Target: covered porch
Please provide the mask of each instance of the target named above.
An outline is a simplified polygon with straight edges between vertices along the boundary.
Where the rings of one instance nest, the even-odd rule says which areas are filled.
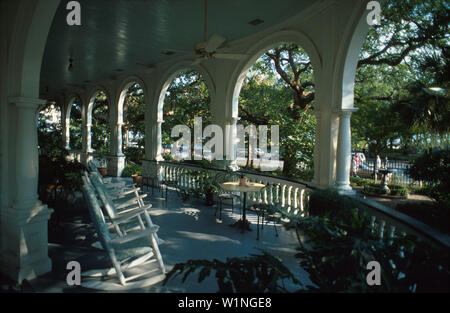
[[[122,148],[123,105],[126,91],[132,84],[139,83],[145,96],[145,157],[143,161],[143,177],[163,179],[170,176],[180,180],[184,185],[195,184],[195,179],[184,174],[190,167],[164,162],[162,155],[163,104],[169,84],[180,70],[194,69],[204,77],[209,91],[212,122],[223,129],[223,142],[229,157],[215,163],[218,170],[233,167],[236,159],[236,128],[239,123],[238,101],[246,73],[263,52],[283,43],[293,43],[302,47],[309,56],[314,70],[316,131],[314,151],[314,180],[307,184],[263,176],[249,176],[252,181],[276,181],[281,186],[280,193],[284,205],[303,209],[304,191],[308,189],[334,188],[342,194],[353,194],[349,182],[351,146],[350,120],[354,107],[354,82],[359,53],[369,28],[367,0],[278,1],[276,5],[271,1],[208,1],[209,25],[204,38],[212,38],[218,33],[222,36],[220,53],[194,50],[194,44],[203,40],[204,1],[78,1],[81,7],[81,25],[68,25],[67,1],[47,0],[27,1],[1,1],[1,38],[0,63],[2,68],[0,90],[0,270],[14,281],[32,280],[56,269],[48,253],[59,253],[57,246],[49,245],[47,225],[53,210],[38,200],[38,146],[35,116],[39,107],[51,100],[61,109],[63,126],[62,136],[67,150],[84,165],[97,156],[92,146],[92,113],[95,96],[102,90],[108,97],[110,139],[109,143],[110,153],[106,155],[108,176],[119,177],[126,163]],[[196,255],[203,253],[205,258],[212,253],[201,248],[210,241],[221,243],[214,247],[215,257],[224,257],[228,248],[236,256],[250,254],[255,246],[254,231],[244,237],[223,225],[235,218],[227,213],[222,225],[217,225],[211,211],[201,206],[190,208],[169,201],[168,207],[163,201],[153,199],[155,219],[161,225],[161,237],[168,238],[167,249],[172,250],[170,263],[186,260],[185,249]],[[269,225],[257,247],[262,246],[282,255],[292,254],[295,243],[289,231],[275,238]],[[75,98],[80,103],[82,110],[82,150],[70,149],[70,113]],[[393,237],[398,222],[389,215],[376,220],[381,226],[381,237],[388,224]],[[44,277],[42,282],[37,281],[37,289],[46,290]],[[161,291],[159,285],[147,291]]]

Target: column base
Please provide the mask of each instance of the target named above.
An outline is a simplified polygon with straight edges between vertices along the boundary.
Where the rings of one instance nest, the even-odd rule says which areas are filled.
[[[336,183],[335,189],[339,194],[346,195],[352,195],[356,194],[356,191],[347,183]]]
[[[30,280],[51,271],[52,267],[52,263],[48,255],[48,221],[53,211],[38,201],[33,207],[27,209],[9,208],[3,209],[1,213],[1,220],[2,254],[0,271],[6,276],[16,282],[20,283],[24,280]]]
[[[123,171],[125,167],[125,163],[126,157],[124,156],[109,156],[107,157],[108,161],[107,167],[108,175],[114,177],[121,177]]]
[[[142,170],[142,174],[143,178],[158,178],[158,180],[162,180],[162,167],[160,163],[158,161],[154,160],[143,160],[142,163],[143,167]]]
[[[93,159],[93,156],[90,154],[93,152],[88,152],[82,151],[84,152],[81,152],[80,156],[80,160],[82,164],[87,165],[88,162]]]

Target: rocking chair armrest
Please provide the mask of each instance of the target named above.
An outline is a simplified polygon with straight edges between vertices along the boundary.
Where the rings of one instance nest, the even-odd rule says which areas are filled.
[[[111,219],[113,222],[119,224],[124,223],[128,221],[133,218],[137,217],[142,214],[146,212],[147,208],[145,207],[140,207],[142,208],[137,208],[131,211],[131,210],[122,214],[121,215]]]
[[[149,205],[146,205],[142,207],[137,206],[135,207],[127,208],[121,211],[120,211],[117,213],[119,216],[125,214],[129,212],[132,212],[136,210],[146,209],[143,211],[150,209],[152,206],[152,204],[147,204]]]
[[[123,181],[120,181],[116,182],[104,183],[105,187],[109,189],[119,188],[127,186],[125,185],[127,184]]]
[[[134,188],[127,190],[123,190],[121,193],[117,194],[117,198],[121,198],[127,195],[135,192],[139,192],[140,190],[140,188],[136,188],[132,187]]]
[[[150,227],[143,230],[138,231],[130,233],[122,237],[118,237],[113,239],[109,241],[110,244],[114,246],[119,246],[122,244],[138,239],[145,237],[149,237],[150,235],[155,233],[159,230],[159,226],[158,225],[154,225]]]
[[[134,204],[134,203],[138,203],[138,201],[143,199],[148,196],[145,194],[143,195],[138,196],[140,197],[135,197],[122,203],[117,203],[117,201],[115,201],[116,207],[116,209],[121,209]]]
[[[105,184],[110,184],[112,182],[112,178],[110,177],[102,177],[102,182]]]

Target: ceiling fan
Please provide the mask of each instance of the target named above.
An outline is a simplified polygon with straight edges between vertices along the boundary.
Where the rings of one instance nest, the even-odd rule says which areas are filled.
[[[194,47],[194,52],[197,58],[192,64],[198,64],[206,59],[215,59],[213,58],[221,59],[240,60],[245,59],[248,55],[245,54],[222,52],[218,49],[226,42],[226,38],[218,34],[213,34],[207,41],[207,19],[208,11],[207,0],[204,1],[205,6],[204,21],[204,35],[203,37],[204,41],[196,43]]]

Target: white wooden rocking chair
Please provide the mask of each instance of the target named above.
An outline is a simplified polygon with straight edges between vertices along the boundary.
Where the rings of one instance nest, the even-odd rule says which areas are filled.
[[[92,221],[103,248],[113,265],[113,268],[92,270],[82,273],[83,278],[82,287],[106,290],[113,290],[134,289],[149,286],[162,281],[165,277],[166,270],[159,249],[155,235],[158,229],[156,225],[147,228],[140,231],[112,239],[109,232],[102,212],[98,201],[90,184],[83,175],[83,183],[82,190],[88,206]],[[104,280],[104,276],[112,276],[116,275],[117,279]],[[137,211],[133,213],[137,216],[141,212]],[[98,277],[102,278],[100,281]]]

